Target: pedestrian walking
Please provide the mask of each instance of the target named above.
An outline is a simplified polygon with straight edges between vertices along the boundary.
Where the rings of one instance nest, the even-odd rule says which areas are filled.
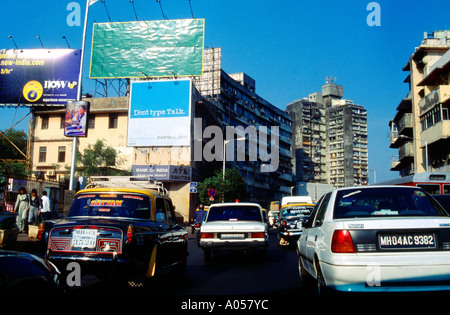
[[[37,191],[36,189],[32,189],[30,200],[29,212],[28,217],[28,224],[31,224],[38,223],[39,219],[38,215],[40,210],[42,206],[41,200],[37,195]]]
[[[44,221],[50,219],[51,214],[50,205],[50,201],[47,195],[47,192],[44,190],[41,197],[42,205],[41,209],[39,213]]]
[[[202,225],[201,224],[203,220],[204,216],[206,213],[204,209],[204,205],[200,203],[199,208],[196,212],[194,216],[194,221],[200,225]]]
[[[24,187],[19,188],[19,194],[16,201],[14,209],[14,213],[17,213],[16,222],[16,224],[19,230],[19,232],[24,232],[26,226],[25,226],[27,218],[30,203],[30,199]]]

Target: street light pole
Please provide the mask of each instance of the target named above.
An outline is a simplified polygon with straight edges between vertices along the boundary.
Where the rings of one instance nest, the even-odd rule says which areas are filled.
[[[226,151],[226,144],[235,140],[235,139],[232,139],[228,140],[224,140],[223,149],[223,183],[225,180],[225,169]],[[247,138],[243,137],[241,137],[236,139],[238,141],[240,140],[244,140]],[[224,202],[224,193],[222,190],[222,202]]]
[[[226,144],[235,140],[236,139],[232,139],[228,140],[224,140],[223,149],[223,182],[225,179],[225,168],[226,152]],[[247,138],[243,137],[239,137],[241,138],[237,138],[236,141],[244,140]]]

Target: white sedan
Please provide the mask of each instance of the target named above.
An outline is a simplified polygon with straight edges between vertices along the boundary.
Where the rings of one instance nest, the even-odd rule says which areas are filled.
[[[370,292],[441,290],[450,290],[450,218],[443,208],[429,195],[420,188],[403,186],[364,186],[338,189],[323,196],[319,201],[307,222],[303,234],[297,243],[298,263],[301,280],[309,276],[315,277],[319,294],[333,289],[339,291]]]
[[[264,252],[268,245],[268,233],[267,226],[263,216],[262,209],[259,204],[253,203],[222,203],[211,205],[204,219],[200,229],[200,234],[199,245],[204,251],[206,261],[211,257],[212,250],[248,250]]]

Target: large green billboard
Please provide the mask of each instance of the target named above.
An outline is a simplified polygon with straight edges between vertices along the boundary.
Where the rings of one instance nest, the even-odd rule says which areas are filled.
[[[202,69],[204,38],[204,19],[186,19],[179,20],[143,21],[104,23],[95,23],[93,27],[93,35],[91,57],[90,79],[102,78],[126,78],[149,77],[196,76],[202,75]]]

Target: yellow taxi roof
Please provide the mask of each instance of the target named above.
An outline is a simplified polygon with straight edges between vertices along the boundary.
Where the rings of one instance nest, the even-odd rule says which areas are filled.
[[[96,188],[90,188],[81,190],[76,193],[76,195],[86,193],[110,192],[125,193],[136,193],[143,194],[149,196],[154,196],[159,195],[161,194],[157,191],[153,189],[132,188],[117,188],[100,187]]]
[[[315,204],[311,203],[291,203],[289,204],[284,205],[280,208],[284,209],[283,208],[295,206],[313,206],[314,208]]]

